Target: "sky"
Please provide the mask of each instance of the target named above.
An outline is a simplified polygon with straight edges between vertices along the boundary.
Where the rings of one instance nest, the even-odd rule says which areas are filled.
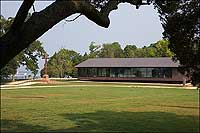
[[[88,48],[91,42],[93,41],[99,44],[117,42],[119,42],[123,48],[128,44],[133,44],[139,47],[147,46],[158,41],[158,40],[162,39],[162,35],[163,29],[157,12],[152,5],[148,6],[141,6],[138,10],[133,6],[129,4],[120,4],[117,10],[111,12],[109,17],[111,22],[109,28],[104,28],[97,25],[83,16],[80,17],[76,20],[72,22],[67,22],[63,20],[48,31],[42,36],[38,39],[43,43],[44,48],[50,56],[51,56],[62,48],[73,50],[83,55],[85,52],[89,52]],[[20,1],[7,1],[3,0],[5,1],[1,1],[1,14],[6,18],[10,17],[14,17],[22,2]],[[54,1],[36,1],[34,4],[37,12],[43,9]],[[79,14],[75,14],[65,19],[72,19]],[[40,70],[43,66],[43,61],[39,60]],[[34,12],[31,8],[29,12]]]

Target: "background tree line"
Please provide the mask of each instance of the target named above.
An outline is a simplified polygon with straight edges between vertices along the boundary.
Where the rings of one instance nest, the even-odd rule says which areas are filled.
[[[50,58],[48,62],[48,75],[51,77],[58,77],[62,78],[67,76],[76,77],[77,77],[77,70],[75,67],[76,65],[89,58],[124,58],[145,57],[172,57],[173,53],[170,51],[168,47],[169,43],[167,40],[161,40],[155,43],[149,45],[151,46],[145,46],[141,48],[139,48],[135,45],[126,45],[124,49],[120,47],[122,46],[117,42],[109,43],[99,45],[94,42],[91,42],[90,46],[89,44],[89,52],[87,53],[86,51],[84,55],[82,55],[75,51],[61,48],[60,51],[54,53],[54,55],[50,57]],[[44,73],[44,70],[42,68],[41,75],[45,74]]]

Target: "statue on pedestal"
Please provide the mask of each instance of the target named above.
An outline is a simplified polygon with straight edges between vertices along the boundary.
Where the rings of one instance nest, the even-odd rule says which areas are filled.
[[[48,82],[49,81],[49,77],[47,73],[47,61],[49,58],[47,53],[46,52],[43,58],[44,60],[45,58],[44,69],[43,81]]]

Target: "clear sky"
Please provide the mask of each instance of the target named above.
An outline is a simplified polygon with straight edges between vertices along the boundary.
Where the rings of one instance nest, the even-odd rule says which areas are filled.
[[[138,47],[142,47],[158,41],[158,40],[162,39],[162,35],[163,29],[161,25],[157,11],[154,9],[153,5],[149,6],[141,6],[138,10],[133,6],[129,4],[120,4],[118,10],[112,11],[110,15],[111,24],[110,24],[109,28],[103,28],[97,25],[89,20],[83,16],[79,17],[76,21],[72,22],[68,22],[62,21],[56,25],[42,36],[38,39],[42,42],[45,49],[50,56],[61,48],[64,48],[74,50],[84,55],[84,52],[88,52],[88,48],[91,42],[93,41],[99,44],[107,43],[111,43],[116,41],[120,43],[123,49],[127,44],[134,44]],[[14,17],[22,2],[18,1],[1,1],[1,14],[6,18],[10,17]],[[39,11],[54,1],[38,1],[34,4],[36,11]],[[76,15],[70,17],[66,19],[74,18]],[[42,67],[42,61],[40,61],[40,67]],[[32,9],[29,11],[32,12]]]

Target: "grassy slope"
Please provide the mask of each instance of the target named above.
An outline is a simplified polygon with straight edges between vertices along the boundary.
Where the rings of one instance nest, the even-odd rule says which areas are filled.
[[[141,131],[148,132],[155,131],[162,132],[160,131],[187,132],[199,132],[199,103],[198,98],[199,92],[195,90],[167,89],[162,89],[119,87],[106,86],[102,87],[100,86],[91,86],[73,87],[71,86],[67,87],[35,89],[29,89],[7,90],[1,90],[1,131],[32,131],[36,132],[41,131],[54,131],[58,132],[63,131],[135,131],[137,132]]]

